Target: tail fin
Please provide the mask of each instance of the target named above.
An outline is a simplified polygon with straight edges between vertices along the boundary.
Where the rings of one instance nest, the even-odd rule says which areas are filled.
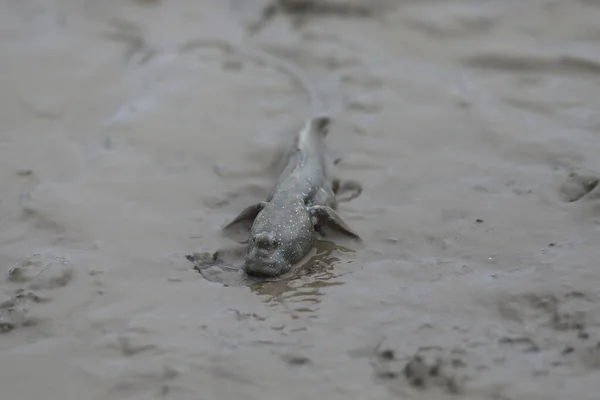
[[[305,123],[299,134],[297,138],[297,146],[301,148],[306,146],[310,143],[313,142],[315,137],[319,138],[323,138],[327,135],[332,121],[330,117],[323,115],[317,115],[317,116],[309,118]]]

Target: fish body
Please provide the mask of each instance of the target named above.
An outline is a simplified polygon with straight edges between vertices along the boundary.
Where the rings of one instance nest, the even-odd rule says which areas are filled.
[[[336,193],[339,188],[339,180],[330,180],[324,152],[324,140],[329,130],[331,119],[325,116],[317,116],[307,120],[287,154],[287,161],[284,169],[278,177],[275,187],[266,200],[247,207],[232,221],[223,228],[225,233],[241,224],[251,225],[248,230],[246,258],[243,268],[248,275],[273,277],[281,275],[289,271],[293,265],[305,257],[313,245],[317,235],[326,227],[344,235],[360,240],[359,236],[344,222],[335,210],[336,204]]]

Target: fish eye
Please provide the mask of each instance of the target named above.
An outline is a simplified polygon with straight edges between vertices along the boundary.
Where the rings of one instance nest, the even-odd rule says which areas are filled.
[[[278,245],[278,241],[273,235],[269,234],[258,234],[254,237],[254,241],[259,248],[267,249],[271,249],[276,247]]]

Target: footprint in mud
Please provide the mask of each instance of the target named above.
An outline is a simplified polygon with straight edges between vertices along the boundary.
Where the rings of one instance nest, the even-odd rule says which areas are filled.
[[[11,296],[7,296],[7,298],[0,303],[0,333],[6,333],[21,327],[32,326],[38,323],[39,319],[31,314],[31,305],[38,303],[44,303],[51,300],[40,296],[33,291],[28,291],[24,289],[19,289]]]
[[[16,290],[13,294],[8,296],[0,302],[0,332],[5,333],[21,327],[31,326],[41,322],[39,318],[32,315],[31,311],[32,305],[49,302],[49,298],[38,295],[38,291],[50,290],[66,286],[73,278],[73,271],[65,257],[47,256],[40,254],[34,254],[33,256],[15,265],[8,270],[7,278],[9,282],[20,284],[24,286]]]
[[[27,259],[10,268],[8,272],[8,280],[15,283],[28,283],[29,288],[35,290],[53,289],[66,286],[73,279],[73,271],[65,257],[46,256],[41,254],[35,254]]]
[[[389,349],[376,351],[371,362],[377,381],[398,384],[408,383],[412,387],[422,391],[436,388],[450,394],[459,394],[464,392],[464,387],[467,377],[464,372],[467,365],[456,351],[447,352],[438,347],[422,347],[413,355],[407,358],[397,358],[395,352]]]
[[[599,322],[599,316],[595,311],[595,300],[583,292],[573,291],[560,294],[548,293],[533,293],[510,297],[499,301],[497,305],[500,315],[507,320],[523,324],[527,321],[536,321],[539,328],[551,329],[556,332],[570,332],[575,331],[585,336],[589,326],[596,326]]]
[[[600,192],[595,190],[600,182],[600,178],[597,175],[589,173],[581,173],[572,172],[564,183],[559,187],[559,193],[563,201],[571,203],[579,200],[583,198],[600,198]]]

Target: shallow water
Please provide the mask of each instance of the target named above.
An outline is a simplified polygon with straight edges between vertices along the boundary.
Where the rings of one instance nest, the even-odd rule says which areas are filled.
[[[364,191],[357,199],[340,205],[339,214],[362,235],[365,245],[353,251],[314,252],[316,268],[288,279],[256,285],[226,285],[204,279],[184,255],[232,247],[218,229],[248,204],[264,199],[272,182],[267,170],[281,143],[306,117],[310,104],[289,77],[274,68],[202,43],[222,39],[236,42],[260,12],[262,2],[178,1],[5,0],[0,5],[0,264],[3,275],[0,288],[0,386],[3,399],[178,399],[431,398],[550,399],[595,399],[599,390],[600,342],[600,190],[597,186],[600,173],[600,3],[588,0],[398,1],[373,18],[311,17],[299,24],[286,15],[276,18],[251,40],[254,44],[303,69],[335,115],[327,143],[343,178],[362,181]]]

